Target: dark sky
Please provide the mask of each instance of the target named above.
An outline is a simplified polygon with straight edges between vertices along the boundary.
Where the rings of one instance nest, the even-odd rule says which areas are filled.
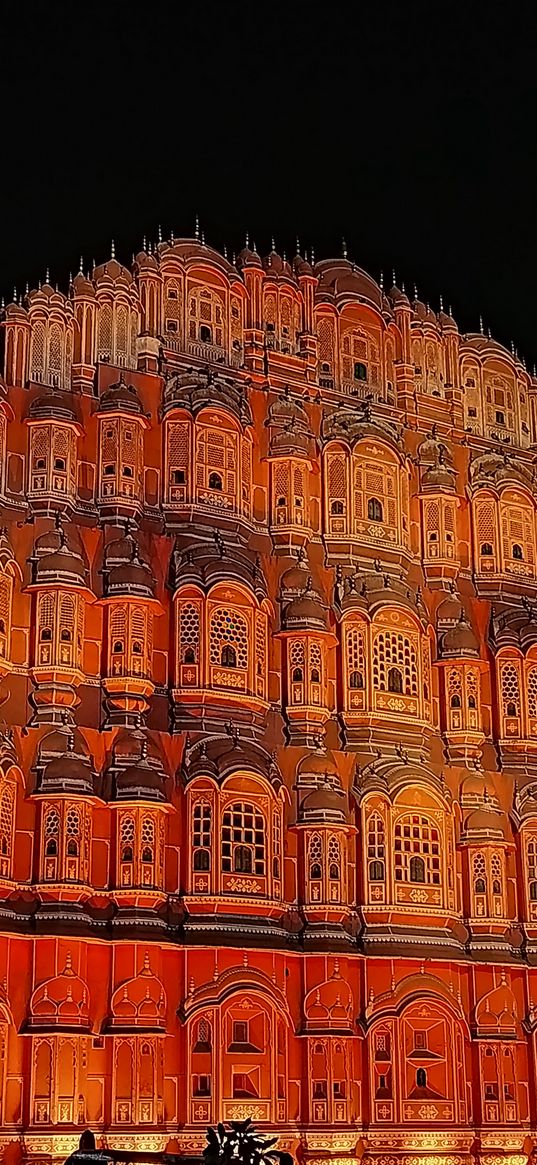
[[[241,249],[246,229],[265,252],[274,233],[278,249],[293,252],[296,235],[320,257],[340,253],[343,235],[351,258],[374,274],[396,268],[398,277],[436,307],[441,293],[464,330],[477,330],[480,312],[499,340],[514,343],[531,364],[537,357],[537,238],[536,233],[537,51],[533,5],[409,0],[318,4],[301,0],[213,0],[138,5],[111,1],[108,5],[4,0],[0,81],[2,109],[0,192],[0,285],[4,295],[44,277],[46,267],[63,286],[82,252],[86,263],[106,259],[113,236],[119,257],[128,261],[144,235],[155,239],[159,222],[165,234],[191,235],[196,211],[210,243]]]

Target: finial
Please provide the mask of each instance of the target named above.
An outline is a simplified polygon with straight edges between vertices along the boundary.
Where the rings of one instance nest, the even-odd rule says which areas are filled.
[[[395,268],[393,268],[392,271],[392,286],[396,287],[396,275]]]
[[[116,256],[115,251],[115,242],[113,238],[111,241],[111,259],[115,259]]]
[[[253,240],[252,247],[253,252],[256,253],[257,251],[256,243],[255,240]]]
[[[16,286],[14,286],[13,293],[13,302],[16,303],[17,301],[17,291]]]
[[[162,228],[160,224],[159,223],[158,230],[158,242],[161,243],[162,243]]]
[[[228,253],[227,246],[228,245],[224,244],[223,251],[224,258],[228,259]]]
[[[452,317],[453,319],[452,312],[452,305],[450,304],[448,308],[448,313],[451,319]]]
[[[234,250],[232,253],[232,263],[235,267],[236,261],[236,253]]]
[[[299,257],[300,255],[300,241],[298,235],[296,237],[296,253]]]
[[[511,340],[511,353],[514,357],[515,354],[515,351],[514,342],[515,341]]]
[[[79,266],[79,274],[82,274],[83,276],[83,257],[84,256],[80,255]]]
[[[5,310],[5,299],[3,295],[1,298],[0,305],[3,311],[4,308]]]
[[[25,295],[28,295],[29,293],[29,284],[27,280],[25,287]],[[72,276],[70,273],[70,282],[72,282]]]
[[[195,220],[195,228],[194,235],[197,240],[201,239],[200,238],[199,216],[196,213]]]
[[[147,252],[147,240],[146,236],[143,237],[142,246],[142,250],[145,252]]]
[[[441,294],[439,297],[439,308],[440,312],[443,312],[444,309],[443,304],[443,297]]]
[[[483,319],[482,315],[480,315],[479,320],[479,330],[481,335],[483,335],[484,334]]]
[[[491,334],[491,330],[489,326],[487,329],[487,336],[489,340],[492,338]]]
[[[402,293],[405,294],[406,294],[405,286],[405,282],[403,281],[402,280],[401,289]]]
[[[248,249],[249,249],[249,233],[250,232],[246,231],[245,238],[245,248]]]
[[[50,284],[50,270],[47,266],[45,278],[45,282],[48,284]]]
[[[171,230],[170,235],[170,241],[173,246],[174,243],[174,234],[173,230]]]
[[[203,230],[201,232],[201,242],[204,247],[205,245],[205,234]]]
[[[414,298],[417,302],[418,298],[418,291],[416,283],[414,283]]]
[[[150,972],[150,966],[149,953],[147,949],[146,950],[144,956],[144,963],[143,967],[145,973]]]
[[[384,289],[384,274],[383,270],[380,271],[379,284],[380,290],[383,291]]]
[[[342,257],[347,260],[347,246],[346,242],[344,238],[342,238]]]
[[[315,263],[315,255],[313,245],[311,248],[310,260],[310,264],[312,268],[314,267]]]
[[[271,251],[274,252],[276,251],[275,243],[275,239],[274,236],[272,236],[271,241]]]

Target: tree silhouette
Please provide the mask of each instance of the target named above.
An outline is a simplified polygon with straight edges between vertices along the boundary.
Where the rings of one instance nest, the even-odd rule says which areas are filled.
[[[254,1165],[293,1165],[293,1158],[287,1153],[279,1152],[273,1149],[279,1138],[267,1138],[257,1133],[250,1118],[244,1121],[230,1121],[228,1130],[221,1122],[214,1128],[210,1127],[207,1131],[207,1144],[203,1152],[205,1165]]]

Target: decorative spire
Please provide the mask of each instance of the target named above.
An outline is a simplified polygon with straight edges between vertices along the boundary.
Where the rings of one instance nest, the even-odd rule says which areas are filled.
[[[228,257],[228,253],[227,246],[228,245],[224,244],[223,249],[223,254],[225,259],[229,258]]]
[[[245,248],[248,249],[249,249],[249,233],[250,232],[246,231],[245,238]]]
[[[147,238],[148,237],[144,236],[142,242],[142,250],[145,252],[147,252]]]
[[[201,232],[201,240],[202,246],[205,246],[205,234],[203,230]]]
[[[392,271],[392,286],[396,287],[396,275],[395,268],[393,268]]]
[[[382,269],[380,272],[379,281],[379,286],[382,293],[384,290],[384,273]]]
[[[194,235],[195,239],[199,241],[200,237],[199,217],[196,213],[195,220],[195,226]]]
[[[47,266],[46,272],[45,279],[46,284],[50,284],[50,270]]]
[[[439,300],[439,311],[443,313],[444,308],[443,301],[443,297],[440,293]]]
[[[276,251],[275,243],[275,239],[273,235],[272,237],[271,240],[271,251],[275,253]]]
[[[414,283],[414,300],[417,301],[418,301],[418,291],[416,283]]]
[[[482,315],[480,315],[479,320],[479,330],[481,335],[485,334],[484,333],[483,319]]]
[[[170,241],[173,246],[174,243],[174,233],[172,229],[170,232]]]
[[[158,230],[158,243],[162,243],[163,240],[162,235],[162,228],[160,224],[159,223]]]
[[[300,255],[300,241],[298,235],[296,237],[296,253],[299,257]]]
[[[84,256],[80,255],[79,266],[79,274],[82,274],[83,276],[83,257]]]
[[[111,259],[115,259],[116,255],[115,248],[115,242],[113,238],[111,241]]]
[[[312,268],[314,267],[315,263],[315,257],[314,248],[312,245],[311,249],[310,260],[310,264]]]
[[[342,257],[347,260],[347,245],[345,239],[346,238],[342,238]]]

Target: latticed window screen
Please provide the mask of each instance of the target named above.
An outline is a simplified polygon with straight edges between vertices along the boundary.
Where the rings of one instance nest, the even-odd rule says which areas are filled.
[[[222,826],[222,872],[250,873],[260,876],[265,875],[266,863],[266,824],[263,816],[252,803],[237,802],[227,808],[223,813]]]
[[[313,881],[317,881],[322,878],[323,866],[323,848],[322,839],[319,834],[312,834],[309,841],[308,852],[309,878]]]
[[[519,669],[513,660],[500,663],[500,686],[502,705],[502,709],[504,717],[518,717],[520,714],[520,680]]]
[[[179,659],[181,663],[198,663],[200,650],[200,604],[188,601],[181,603],[179,614]]]
[[[527,673],[527,697],[528,713],[531,718],[537,718],[537,666],[532,666]]]
[[[281,848],[282,822],[280,810],[275,810],[273,814],[272,831],[272,851],[273,877],[280,880],[281,874]]]
[[[179,281],[174,279],[168,279],[165,284],[164,305],[164,330],[173,333],[177,338],[181,328],[182,306],[182,289]],[[168,327],[168,322],[172,322],[172,327]]]
[[[367,841],[368,875],[370,881],[376,882],[385,880],[385,828],[383,818],[377,813],[372,813],[367,822]]]
[[[2,572],[0,575],[0,656],[5,657],[9,656],[9,640],[11,620],[12,595],[13,587],[13,576]]]
[[[36,320],[31,330],[31,375],[36,381],[41,381],[45,370],[45,324]]]
[[[408,814],[399,819],[395,826],[395,877],[397,881],[412,882],[441,885],[441,840],[439,831],[428,818],[420,814]]]
[[[487,875],[485,855],[480,852],[473,855],[472,864],[474,883],[474,891],[479,894],[486,893],[487,881]]]
[[[365,636],[365,632],[363,628],[356,626],[351,626],[346,629],[345,638],[347,673],[347,686],[352,689],[361,689],[365,687],[366,679]]]
[[[516,563],[523,562],[530,568],[533,574],[534,558],[534,540],[535,534],[533,509],[529,506],[524,506],[501,501],[500,506],[500,514],[503,556],[505,562],[510,568],[516,569]]]
[[[224,346],[224,320],[222,300],[210,290],[204,288],[196,291],[190,291],[188,303],[188,335],[190,339],[214,344],[220,346]]]
[[[352,331],[345,334],[342,339],[341,346],[341,366],[343,381],[368,380],[369,348],[369,342],[365,334],[358,331]],[[355,375],[357,363],[365,367],[365,372],[359,376]]]
[[[134,818],[130,815],[122,818],[120,828],[121,850],[121,860],[131,862],[133,858],[135,835],[135,825]]]
[[[111,360],[113,352],[112,346],[113,332],[113,323],[112,308],[110,304],[103,304],[99,310],[98,325],[98,356],[100,360],[107,358]]]
[[[503,867],[501,858],[498,853],[493,853],[491,857],[491,861],[490,865],[493,882],[493,893],[498,894],[502,894],[503,876]]]
[[[216,494],[224,495],[229,505],[235,506],[237,501],[238,458],[238,434],[214,427],[210,428],[199,426],[196,436],[196,487],[205,491],[209,490]]]
[[[263,679],[266,677],[267,665],[267,620],[264,612],[257,612],[255,622],[255,645],[256,675]]]
[[[527,872],[528,882],[528,892],[530,901],[537,902],[537,838],[533,837],[527,840],[526,849]]]
[[[382,464],[382,460],[374,461],[358,452],[353,455],[353,495],[354,517],[357,521],[370,518],[374,513],[374,520],[387,527],[396,535],[398,528],[397,495],[397,468],[391,464]],[[370,503],[376,503],[373,507]]]
[[[198,866],[196,862],[196,851],[201,850],[210,851],[211,847],[212,821],[212,806],[207,802],[199,802],[194,806],[193,813],[193,840],[194,860],[195,868],[202,868],[202,866]]]
[[[327,503],[329,514],[338,515],[346,515],[347,493],[347,459],[345,455],[333,453],[327,455],[327,488],[328,492]]]
[[[341,873],[341,849],[339,840],[335,837],[330,837],[328,845],[328,869],[329,879],[333,881],[339,880]]]
[[[128,353],[128,317],[127,308],[123,305],[118,305],[116,312],[116,359],[119,364],[126,364]]]
[[[319,344],[319,352],[320,372],[333,376],[335,373],[335,329],[334,320],[325,316],[319,322],[317,331]]]
[[[392,669],[396,670],[400,673],[402,681],[401,693],[407,696],[418,696],[418,669],[416,648],[409,638],[402,633],[386,630],[376,633],[373,645],[373,682],[376,689],[383,691],[397,691],[397,687],[394,683]]]
[[[251,508],[252,472],[252,448],[250,440],[246,437],[242,437],[241,442],[241,459],[242,481],[241,485],[242,495],[242,505],[243,511],[246,516],[250,516]]]
[[[10,859],[12,855],[12,842],[14,825],[15,803],[15,785],[13,782],[4,780],[0,786],[0,868],[5,871],[6,867],[1,862],[2,858]]]
[[[476,501],[475,508],[476,520],[477,550],[482,567],[483,565],[483,559],[489,558],[494,560],[496,553],[496,522],[495,503],[490,500]]]
[[[142,821],[141,832],[141,838],[142,852],[141,854],[142,862],[152,862],[154,858],[155,830],[155,823],[153,817],[144,817]]]
[[[185,486],[188,481],[188,475],[190,456],[190,428],[187,422],[168,422],[166,428],[167,454],[169,482],[169,488],[181,486]]]
[[[311,683],[316,683],[321,684],[323,680],[322,667],[322,652],[320,643],[316,641],[310,641],[309,648],[309,678]]]
[[[56,375],[59,381],[61,377],[63,370],[62,366],[63,362],[62,358],[63,354],[62,331],[59,325],[51,324],[49,331],[49,374]]]
[[[237,611],[227,608],[218,608],[211,613],[210,622],[210,661],[212,665],[222,665],[222,658],[231,660],[235,659],[235,664],[227,663],[226,666],[235,666],[246,671],[248,667],[248,624],[245,618]],[[225,655],[225,648],[231,648],[233,654]]]

